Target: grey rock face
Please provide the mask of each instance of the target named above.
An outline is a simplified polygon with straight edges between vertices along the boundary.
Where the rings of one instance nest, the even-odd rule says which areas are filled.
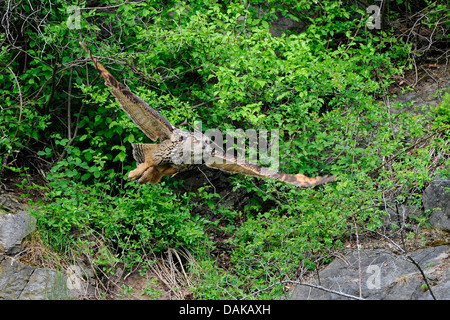
[[[433,182],[425,189],[422,200],[425,211],[432,210],[429,219],[430,224],[435,227],[439,229],[446,229],[450,230],[450,180],[442,178],[437,176]]]
[[[48,300],[73,299],[77,297],[77,292],[68,289],[66,285],[67,279],[65,275],[58,271],[45,268],[38,268],[26,265],[14,259],[0,255],[0,300]]]
[[[69,272],[68,276],[61,271],[31,266],[20,262],[18,257],[22,247],[22,242],[25,237],[35,229],[36,221],[13,196],[3,193],[0,197],[0,300],[48,300],[75,299],[81,295],[94,294],[92,287],[85,283],[82,278],[77,278],[79,285],[73,287],[72,282],[74,276]]]
[[[28,212],[24,211],[19,211],[19,212],[7,214],[2,214],[0,211],[0,250],[10,255],[16,254],[20,252],[22,240],[31,232],[35,229],[36,219],[29,214]]]
[[[20,264],[14,264],[14,262],[4,256],[0,255],[0,299],[11,300],[18,299],[23,289],[27,284],[29,278],[33,272],[33,267]]]
[[[339,258],[335,259],[332,263],[319,273],[319,277],[309,283],[347,294],[372,300],[426,300],[433,299],[418,268],[403,255],[398,255],[386,250],[371,250],[365,249],[360,251],[360,260],[356,250]],[[450,275],[449,268],[450,245],[420,249],[410,254],[423,270],[437,299],[450,299]],[[331,300],[348,298],[318,289],[297,285],[292,292],[292,298],[302,300]]]
[[[28,212],[24,211],[22,205],[10,195],[6,194],[4,195],[0,195],[0,252],[5,252],[6,254],[13,255],[20,252],[22,240],[31,232],[35,229],[36,219],[29,214]]]

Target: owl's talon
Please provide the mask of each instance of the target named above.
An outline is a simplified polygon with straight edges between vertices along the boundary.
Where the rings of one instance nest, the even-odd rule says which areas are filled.
[[[128,175],[128,178],[133,181],[141,177],[150,167],[148,164],[144,163],[142,163],[138,165],[136,169],[132,170]]]
[[[155,167],[149,167],[140,177],[138,181],[139,185],[140,183],[141,185],[152,181],[155,171]]]

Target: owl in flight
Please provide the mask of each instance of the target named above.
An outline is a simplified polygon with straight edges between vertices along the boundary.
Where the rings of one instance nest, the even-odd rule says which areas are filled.
[[[149,144],[137,143],[132,144],[133,150],[133,156],[137,163],[137,168],[131,171],[128,176],[130,180],[137,180],[139,184],[151,183],[156,185],[164,175],[174,175],[180,172],[191,170],[203,164],[211,168],[222,170],[226,172],[239,173],[252,176],[276,179],[301,187],[311,187],[336,180],[336,176],[310,178],[301,174],[293,175],[274,171],[225,153],[218,147],[213,145],[210,138],[199,132],[188,132],[175,127],[164,117],[112,76],[94,57],[84,43],[79,43],[89,55],[98,71],[122,108],[139,128],[153,141],[159,139],[160,143]],[[200,163],[194,160],[199,155],[202,159]]]

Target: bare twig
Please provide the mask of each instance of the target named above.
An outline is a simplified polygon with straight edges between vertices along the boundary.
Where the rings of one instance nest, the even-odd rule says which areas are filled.
[[[68,95],[67,114],[67,119],[68,123],[67,127],[68,131],[68,139],[70,140],[72,139],[71,128],[72,123],[71,122],[71,96],[72,84],[73,68],[71,68],[70,71],[69,83],[68,88]]]
[[[166,258],[158,258],[154,255],[154,263],[148,263],[151,269],[161,282],[165,284],[166,287],[170,289],[177,299],[184,299],[184,293],[182,289],[191,286],[191,280],[189,276],[186,272],[183,266],[180,255],[184,257],[188,261],[191,263],[195,262],[192,257],[187,250],[181,251],[177,251],[169,247]],[[175,256],[177,260],[181,270],[176,266],[174,261],[173,256]]]
[[[433,292],[426,276],[423,270],[420,266],[411,256],[407,254],[407,252],[391,239],[385,235],[374,230],[366,229],[373,232],[381,236],[386,239],[396,247],[413,265],[415,265],[421,274],[433,299],[437,300]]]
[[[12,144],[14,142],[16,138],[21,124],[23,109],[23,99],[20,84],[16,75],[12,69],[8,66],[5,67],[10,71],[14,78],[19,94],[19,106],[20,110],[19,111],[19,115],[16,130],[11,141]],[[0,174],[2,173],[7,163],[7,160],[11,152],[11,149],[10,149],[3,160],[2,166],[0,169]]]
[[[198,167],[198,170],[202,173],[213,188],[214,189],[214,193],[216,193],[216,187],[214,185],[209,179],[206,174],[202,171],[200,167]]]
[[[83,110],[85,105],[84,102],[83,102],[80,108],[80,110],[78,114],[76,124],[73,135],[72,136],[66,145],[63,151],[58,158],[57,162],[62,160],[66,154],[67,150],[72,144],[77,136],[77,134],[79,127],[81,116]],[[70,131],[70,127],[68,130]]]
[[[413,149],[420,144],[425,142],[429,139],[433,137],[435,135],[437,135],[444,131],[449,129],[449,127],[447,126],[439,129],[440,130],[435,131],[428,135],[422,138],[418,141],[407,148],[403,150],[401,150],[395,154],[389,159],[379,166],[369,171],[372,173],[377,171],[387,164],[390,163],[395,160],[401,155]]]
[[[8,65],[7,68],[10,71],[14,78],[18,89],[19,95],[19,106],[20,108],[18,121],[15,133],[13,137],[12,141],[14,141],[16,137],[19,130],[22,118],[23,108],[23,101],[21,89],[19,82],[17,77],[13,71]]]
[[[286,280],[284,281],[280,281],[262,289],[258,290],[253,293],[242,298],[239,300],[244,300],[251,297],[256,295],[262,292],[270,289],[274,287],[275,286],[282,284],[292,284],[310,287],[313,288],[327,292],[346,297],[351,299],[360,300],[366,300],[362,298],[334,290],[326,288],[322,286],[311,284],[309,283],[290,280]]]
[[[79,8],[79,10],[104,10],[111,9],[123,6],[127,4],[132,4],[130,3],[137,4],[144,2],[144,0],[140,0],[142,1],[132,1],[121,3],[116,5],[112,5],[101,7],[93,7]]]
[[[362,296],[362,286],[361,265],[360,248],[361,246],[359,240],[359,234],[358,229],[354,215],[352,217],[354,223],[355,231],[357,246],[358,265],[359,281],[359,294],[361,298]]]
[[[191,109],[194,109],[209,103],[220,99],[220,97],[214,97],[213,99],[206,101],[203,102],[198,104],[191,107]]]

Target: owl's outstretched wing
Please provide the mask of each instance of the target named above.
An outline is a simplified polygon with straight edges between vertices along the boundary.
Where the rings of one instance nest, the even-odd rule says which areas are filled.
[[[174,128],[167,119],[158,112],[152,108],[143,100],[132,92],[126,87],[115,79],[97,60],[91,53],[83,41],[79,43],[89,55],[101,76],[105,80],[105,84],[111,88],[111,92],[116,98],[123,110],[129,115],[132,120],[153,142],[159,138],[162,141],[170,138]]]
[[[239,173],[247,175],[280,180],[297,186],[306,187],[311,187],[336,180],[336,176],[330,176],[310,178],[301,174],[295,174],[295,175],[277,172],[247,161],[242,160],[232,157],[215,154],[206,161],[206,165],[209,167],[233,173]]]

